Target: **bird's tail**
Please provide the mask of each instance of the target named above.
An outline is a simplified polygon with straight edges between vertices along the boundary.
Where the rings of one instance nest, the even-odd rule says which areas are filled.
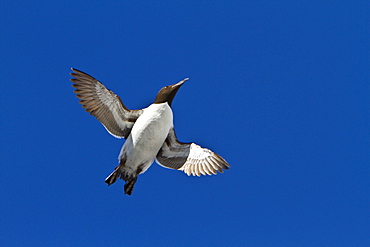
[[[119,165],[118,167],[116,167],[114,171],[105,179],[105,183],[109,184],[108,185],[108,186],[116,182],[117,178],[121,178],[122,180],[126,181],[126,184],[124,186],[124,193],[130,195],[132,194],[134,187],[135,184],[137,180],[137,174],[136,176],[132,176],[132,174],[129,175],[121,170]]]

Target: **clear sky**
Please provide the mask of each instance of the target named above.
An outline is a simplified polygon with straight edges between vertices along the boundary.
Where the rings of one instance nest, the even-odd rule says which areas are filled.
[[[370,31],[370,1],[2,1],[0,9],[1,138],[0,207],[0,246],[370,246]],[[150,105],[160,88],[188,77],[189,81],[181,88],[173,102],[175,128],[180,142],[195,142],[220,154],[230,163],[231,169],[215,176],[189,177],[182,172],[166,169],[155,164],[139,178],[132,196],[123,195],[123,180],[109,187],[103,181],[117,165],[117,157],[124,140],[112,137],[95,118],[84,112],[73,92],[70,80],[70,66],[92,74],[120,97],[129,109],[138,109]]]

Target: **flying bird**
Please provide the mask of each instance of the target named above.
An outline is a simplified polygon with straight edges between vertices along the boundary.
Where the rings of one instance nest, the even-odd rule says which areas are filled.
[[[124,190],[125,194],[131,195],[138,176],[146,171],[152,164],[156,160],[161,166],[172,169],[184,171],[188,176],[212,175],[218,172],[223,173],[223,169],[228,169],[230,166],[221,156],[206,148],[203,148],[194,143],[185,143],[178,141],[175,132],[173,122],[173,113],[171,107],[172,102],[180,87],[189,79],[187,78],[175,84],[163,87],[157,94],[154,102],[146,108],[135,110],[129,110],[122,102],[119,96],[108,89],[100,82],[91,76],[77,69],[71,68],[74,73],[71,73],[74,91],[82,106],[88,112],[99,120],[110,134],[117,138],[125,138],[126,140],[121,150],[118,158],[119,164],[109,176],[104,181],[109,185],[114,184],[118,177],[125,181]]]

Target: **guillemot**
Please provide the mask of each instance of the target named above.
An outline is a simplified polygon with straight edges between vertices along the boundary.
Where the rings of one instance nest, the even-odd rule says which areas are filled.
[[[119,164],[109,176],[104,181],[109,185],[114,184],[118,177],[125,181],[124,190],[125,194],[131,195],[138,176],[146,171],[152,164],[155,159],[157,163],[164,167],[183,171],[189,176],[212,175],[218,172],[223,173],[223,169],[227,170],[230,165],[221,156],[206,148],[203,148],[194,143],[185,143],[178,141],[174,130],[173,119],[173,115],[171,107],[172,102],[178,90],[189,79],[187,78],[175,84],[163,87],[158,93],[154,102],[146,108],[135,110],[129,110],[122,102],[119,96],[108,89],[100,82],[91,76],[77,69],[71,68],[73,72],[69,74],[74,77],[71,81],[73,82],[74,91],[80,100],[79,102],[85,110],[98,119],[110,134],[117,138],[125,138],[126,140],[121,150],[118,158]]]

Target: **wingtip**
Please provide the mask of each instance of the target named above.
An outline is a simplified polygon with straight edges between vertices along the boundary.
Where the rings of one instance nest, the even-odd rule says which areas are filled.
[[[75,72],[75,74],[81,73],[86,74],[86,73],[82,71],[75,68],[71,67],[71,69],[74,73],[69,73],[72,74],[74,74]]]
[[[73,71],[69,73],[72,77],[73,76],[77,74],[78,70],[72,67],[70,69]]]

